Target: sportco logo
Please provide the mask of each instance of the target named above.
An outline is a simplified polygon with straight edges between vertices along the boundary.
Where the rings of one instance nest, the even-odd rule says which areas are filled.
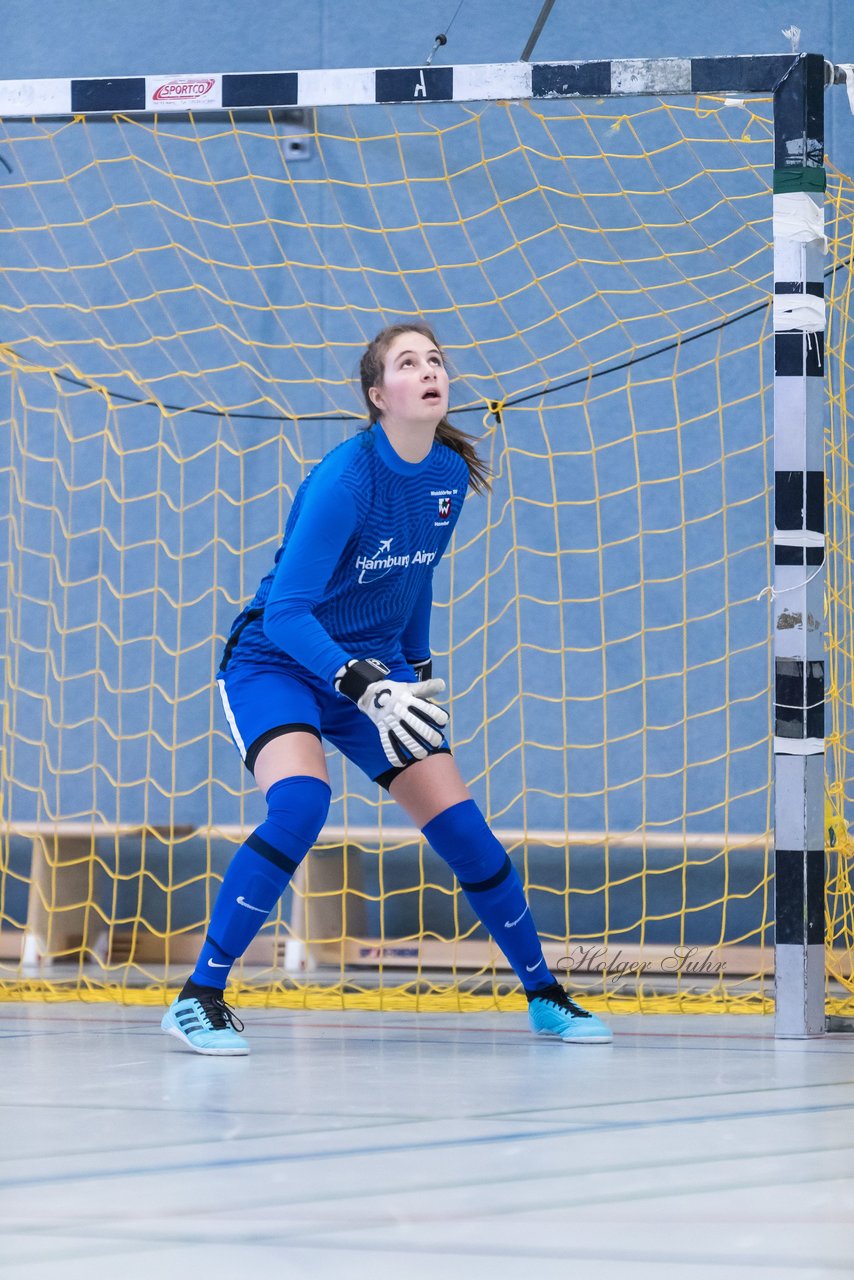
[[[198,78],[186,80],[171,80],[159,86],[152,95],[152,102],[168,102],[191,101],[206,97],[215,86],[215,78]]]

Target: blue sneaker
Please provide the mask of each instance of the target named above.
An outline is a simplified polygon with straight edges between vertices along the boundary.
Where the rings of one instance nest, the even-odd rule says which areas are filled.
[[[222,991],[212,988],[196,988],[193,993],[186,996],[182,993],[172,1004],[162,1019],[161,1026],[163,1030],[179,1039],[182,1043],[197,1053],[212,1056],[232,1056],[245,1055],[250,1052],[249,1044],[236,1032],[244,1030],[243,1024],[225,1002]]]
[[[527,992],[530,1025],[535,1034],[556,1037],[568,1043],[611,1043],[612,1034],[609,1028],[593,1014],[577,1005],[568,995],[560,983],[555,982],[546,987]]]

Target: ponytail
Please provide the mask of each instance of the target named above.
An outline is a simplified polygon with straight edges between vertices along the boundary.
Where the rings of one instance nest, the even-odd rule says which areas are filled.
[[[478,454],[475,447],[476,438],[451,424],[447,418],[442,418],[436,430],[436,439],[459,454],[467,465],[469,476],[469,487],[475,492],[481,494],[491,491],[490,477],[492,473],[490,467]]]

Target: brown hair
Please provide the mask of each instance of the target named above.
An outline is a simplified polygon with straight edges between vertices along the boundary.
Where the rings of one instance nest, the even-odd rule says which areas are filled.
[[[385,358],[390,347],[396,338],[405,333],[415,332],[428,339],[441,353],[441,348],[432,330],[423,322],[393,324],[380,331],[369,344],[360,361],[360,376],[362,389],[371,425],[379,420],[379,411],[370,399],[369,388],[382,386]],[[491,489],[490,480],[491,470],[486,462],[475,451],[476,438],[452,425],[447,417],[443,417],[436,428],[436,439],[459,454],[467,465],[469,476],[469,485],[475,492],[483,493]]]

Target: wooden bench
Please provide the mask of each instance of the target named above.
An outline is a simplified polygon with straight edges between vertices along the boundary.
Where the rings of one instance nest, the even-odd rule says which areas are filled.
[[[203,931],[178,932],[165,939],[146,931],[112,927],[96,906],[99,869],[96,842],[131,837],[157,840],[161,845],[192,838],[229,840],[236,845],[252,830],[238,825],[174,826],[70,821],[4,824],[0,834],[31,840],[29,897],[25,930],[0,934],[0,958],[19,959],[27,966],[47,967],[57,960],[90,960],[116,966],[128,962],[192,966],[202,941]],[[311,856],[302,863],[293,881],[294,892],[287,935],[275,941],[260,935],[247,953],[246,962],[298,974],[321,967],[424,967],[478,969],[488,964],[506,970],[506,962],[490,941],[460,941],[450,944],[439,940],[401,941],[373,938],[368,935],[362,851],[389,844],[416,845],[423,837],[411,826],[329,826],[325,827]],[[571,831],[540,829],[497,828],[495,833],[508,850],[524,845],[678,850],[769,849],[771,836],[703,833]],[[757,946],[714,948],[711,962],[723,964],[729,974],[768,972],[773,963],[773,948]],[[623,963],[644,963],[649,972],[659,971],[673,952],[672,946],[619,946]],[[565,954],[564,944],[546,944],[544,950],[552,968]]]

